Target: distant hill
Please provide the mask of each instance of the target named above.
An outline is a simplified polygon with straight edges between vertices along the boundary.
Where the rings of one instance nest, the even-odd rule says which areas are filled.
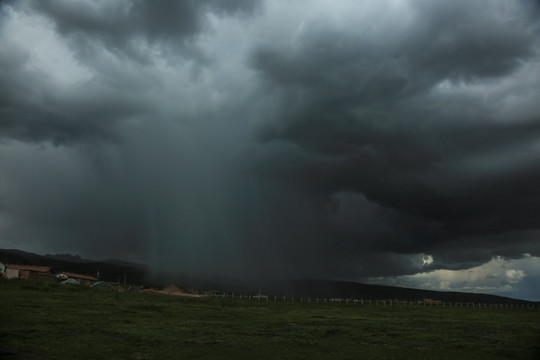
[[[494,303],[501,304],[530,304],[534,302],[486,294],[455,292],[447,292],[367,284],[352,282],[312,279],[306,279],[270,281],[259,284],[251,284],[238,280],[233,280],[212,276],[206,276],[159,271],[146,265],[118,260],[97,261],[82,259],[77,255],[63,254],[43,256],[15,249],[0,249],[0,262],[10,264],[51,266],[54,273],[65,271],[98,277],[99,270],[99,280],[122,283],[125,281],[129,285],[162,286],[173,283],[186,288],[192,288],[202,290],[218,290],[226,292],[249,293],[255,294],[261,291],[268,295],[273,295],[318,298],[344,298],[372,300],[383,299],[394,299],[412,301],[427,298],[449,302]]]
[[[5,264],[26,264],[27,262],[26,258],[21,254],[16,253],[14,250],[0,250],[0,262],[1,262]]]
[[[145,264],[131,262],[123,260],[113,259],[108,259],[103,261],[103,262],[113,264],[124,266],[135,267],[148,268],[149,266]]]
[[[34,265],[34,262],[41,260],[43,256],[28,252],[20,250],[14,249],[0,249],[0,261],[4,263],[13,264],[25,265],[26,264],[30,265]]]
[[[410,301],[427,298],[447,302],[494,303],[500,304],[515,303],[531,304],[533,302],[494,295],[475,293],[470,293],[446,291],[439,291],[397,287],[340,281],[309,279],[301,279],[286,282],[287,286],[281,290],[290,295],[295,296],[327,298],[347,298],[375,300],[380,299],[394,299]]]
[[[229,284],[225,281],[214,279],[210,277],[199,276],[162,271],[154,269],[147,265],[113,259],[101,261],[82,259],[77,255],[64,254],[54,255],[40,255],[15,249],[0,249],[0,262],[7,264],[32,265],[39,266],[51,266],[54,273],[65,271],[97,277],[103,281],[122,283],[139,286],[161,287],[173,283],[185,288],[204,289],[217,289],[223,291],[234,291],[241,288],[244,293],[250,292],[248,289]]]
[[[140,285],[148,283],[147,279],[149,271],[144,265],[135,265],[130,263],[120,264],[104,261],[97,261],[82,259],[77,255],[62,254],[58,255],[47,255],[43,256],[32,253],[14,249],[0,249],[0,262],[10,264],[51,266],[54,273],[65,271],[87,275],[91,275],[97,277],[99,270],[99,279],[111,282],[124,282],[125,279],[127,283]]]
[[[55,255],[50,254],[46,254],[43,256],[52,259],[54,259],[64,261],[75,263],[88,262],[92,262],[92,260],[82,259],[79,255],[63,254],[53,254]]]

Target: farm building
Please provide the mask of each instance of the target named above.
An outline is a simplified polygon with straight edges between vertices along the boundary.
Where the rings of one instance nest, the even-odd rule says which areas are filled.
[[[6,264],[5,266],[6,270],[5,272],[8,279],[16,278],[35,279],[54,279],[54,276],[51,270],[51,267],[45,266],[16,265]]]
[[[66,280],[67,279],[73,279],[84,282],[96,282],[97,280],[96,278],[92,276],[74,273],[67,272],[63,272],[55,276],[57,277],[57,278]]]

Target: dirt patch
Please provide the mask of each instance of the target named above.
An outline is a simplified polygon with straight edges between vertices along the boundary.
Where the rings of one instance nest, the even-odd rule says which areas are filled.
[[[169,285],[164,288],[162,292],[168,295],[186,296],[189,297],[204,297],[205,295],[196,294],[188,291],[179,287],[176,285]]]

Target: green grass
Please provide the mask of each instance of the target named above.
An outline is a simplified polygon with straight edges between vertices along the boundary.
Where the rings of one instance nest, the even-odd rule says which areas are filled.
[[[190,298],[144,293],[120,293],[110,290],[93,289],[86,286],[69,286],[25,280],[2,280],[0,284],[0,358],[9,359],[296,359],[540,359],[540,310],[513,309],[418,307],[360,305],[356,304],[308,303],[221,298]]]

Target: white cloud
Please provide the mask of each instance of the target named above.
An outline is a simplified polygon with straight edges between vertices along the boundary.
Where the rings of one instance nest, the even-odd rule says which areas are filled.
[[[432,264],[433,262],[433,257],[430,255],[426,255],[428,256],[423,257],[422,262],[423,262],[422,264],[423,266]]]
[[[510,270],[506,270],[506,277],[508,282],[511,283],[517,283],[521,281],[526,275],[526,274],[523,270],[515,269],[508,269]]]
[[[508,295],[511,291],[513,296],[519,297],[520,284],[527,278],[536,279],[540,278],[540,257],[532,256],[528,254],[524,254],[523,258],[510,260],[499,257],[495,257],[486,263],[469,269],[459,270],[448,270],[442,269],[410,275],[400,276],[390,278],[382,277],[375,277],[370,279],[369,282],[379,284],[409,287],[414,288],[421,288],[433,290],[475,292]],[[424,264],[430,257],[429,255],[423,258]]]
[[[66,86],[72,85],[86,81],[92,78],[92,73],[85,67],[76,61],[71,50],[66,45],[58,36],[55,32],[51,23],[42,18],[30,16],[22,12],[18,12],[6,10],[10,12],[4,25],[3,23],[2,36],[0,39],[0,43],[4,47],[9,46],[29,55],[27,64],[28,70],[41,72],[48,75],[51,79],[61,85]]]

